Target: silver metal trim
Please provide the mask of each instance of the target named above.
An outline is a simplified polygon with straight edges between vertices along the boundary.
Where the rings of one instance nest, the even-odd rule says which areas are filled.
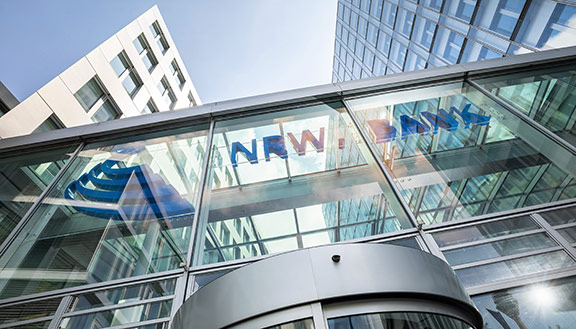
[[[65,296],[61,301],[54,315],[54,319],[51,322],[48,328],[49,329],[56,329],[58,328],[60,323],[61,323],[62,316],[66,311],[74,298],[71,296]]]
[[[481,328],[481,320],[477,311],[450,266],[443,261],[423,251],[410,248],[384,244],[336,244],[299,250],[278,255],[243,267],[220,277],[195,292],[182,306],[173,319],[173,329],[187,328],[191,322],[198,329],[223,328],[247,321],[283,309],[316,303],[324,303],[340,300],[359,300],[376,297],[385,298],[395,298],[401,296],[425,300],[431,303],[448,303],[461,310],[476,327]],[[339,255],[340,259],[335,261],[333,255]]]
[[[191,229],[186,262],[185,268],[188,272],[190,268],[194,264],[193,260],[199,224],[205,192],[209,168],[211,161],[213,139],[215,122],[211,120],[208,132],[206,143],[206,147],[202,167],[202,173],[200,179],[196,198],[197,204],[197,210],[195,213]]]

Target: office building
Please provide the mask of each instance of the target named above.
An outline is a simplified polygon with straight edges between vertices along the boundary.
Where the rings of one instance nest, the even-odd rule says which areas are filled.
[[[18,104],[12,104],[8,110],[2,107],[0,117],[0,138],[5,138],[111,120],[154,112],[185,108],[200,104],[200,100],[188,73],[157,7],[154,6],[67,69],[33,94]],[[4,88],[0,87],[0,95]]]
[[[13,138],[0,140],[2,235],[0,249],[0,328],[169,328],[279,328],[286,329],[441,328],[540,329],[573,327],[576,317],[576,150],[573,140],[576,118],[574,90],[576,47],[571,47],[356,81],[345,82],[199,106]]]
[[[576,45],[576,3],[572,1],[542,0],[407,0],[339,0],[334,54],[333,81],[344,81],[391,74],[460,63],[464,63]]]

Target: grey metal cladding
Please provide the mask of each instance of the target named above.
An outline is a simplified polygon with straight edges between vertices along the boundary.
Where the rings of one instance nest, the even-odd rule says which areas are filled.
[[[386,298],[409,297],[415,299],[448,304],[458,307],[468,316],[465,320],[478,328],[482,327],[482,319],[451,267],[435,256],[415,249],[398,246],[368,243],[370,244],[337,244],[301,250],[282,254],[262,260],[235,270],[217,279],[194,293],[182,306],[173,319],[173,329],[204,329],[223,328],[260,315],[295,306],[318,302],[357,300],[368,298]],[[340,262],[333,262],[332,255],[340,255]]]

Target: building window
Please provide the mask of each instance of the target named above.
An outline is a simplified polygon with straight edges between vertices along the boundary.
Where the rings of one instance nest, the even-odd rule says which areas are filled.
[[[110,121],[119,118],[120,116],[119,112],[116,110],[114,104],[110,101],[112,100],[108,100],[104,102],[104,103],[95,113],[92,117],[93,122],[99,122]]]
[[[132,64],[126,55],[125,51],[121,51],[116,57],[114,57],[110,63],[112,67],[121,81],[125,89],[129,95],[133,98],[138,90],[142,85],[142,83]]]
[[[554,40],[552,41],[565,40],[574,40],[574,18],[576,15],[576,7],[561,4],[557,4],[537,44],[537,48],[541,48],[548,44],[553,47],[555,46],[559,48],[574,44],[573,41],[566,45],[561,42],[555,45],[554,42],[550,42],[555,36],[559,40]],[[561,34],[566,38],[559,37]]]
[[[95,77],[94,77],[84,85],[81,89],[77,91],[74,95],[86,112],[88,112],[97,101],[104,96],[104,92],[100,85],[97,81]]]
[[[94,76],[81,88],[74,95],[77,100],[87,113],[91,115],[92,120],[95,122],[109,121],[120,117],[121,113],[117,108],[111,97],[102,86],[97,76]]]
[[[52,114],[41,124],[31,133],[38,133],[50,131],[59,129],[64,128],[64,126],[58,119],[55,114]]]
[[[149,71],[150,72],[155,68],[158,62],[151,49],[143,33],[138,36],[138,38],[134,40],[134,44],[137,50],[140,55],[142,60]]]
[[[197,106],[197,103],[191,91],[188,94],[188,98],[190,103],[189,106]]]
[[[152,98],[150,98],[141,112],[144,114],[158,112],[158,110]]]
[[[159,21],[155,21],[150,27],[151,32],[161,51],[164,53],[169,49],[169,45],[164,34],[163,33],[158,22]]]
[[[176,59],[173,59],[170,66],[171,72],[175,79],[179,85],[181,89],[186,81],[186,80],[179,66],[176,61]]]
[[[167,105],[171,108],[172,108],[175,103],[177,99],[165,76],[164,75],[158,84],[158,88],[162,97]]]

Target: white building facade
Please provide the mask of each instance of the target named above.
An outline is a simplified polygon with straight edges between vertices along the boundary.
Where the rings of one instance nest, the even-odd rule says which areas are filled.
[[[0,117],[0,138],[5,138],[62,128],[82,125],[155,112],[171,110],[199,105],[201,101],[157,7],[154,6],[78,61],[22,102]]]

